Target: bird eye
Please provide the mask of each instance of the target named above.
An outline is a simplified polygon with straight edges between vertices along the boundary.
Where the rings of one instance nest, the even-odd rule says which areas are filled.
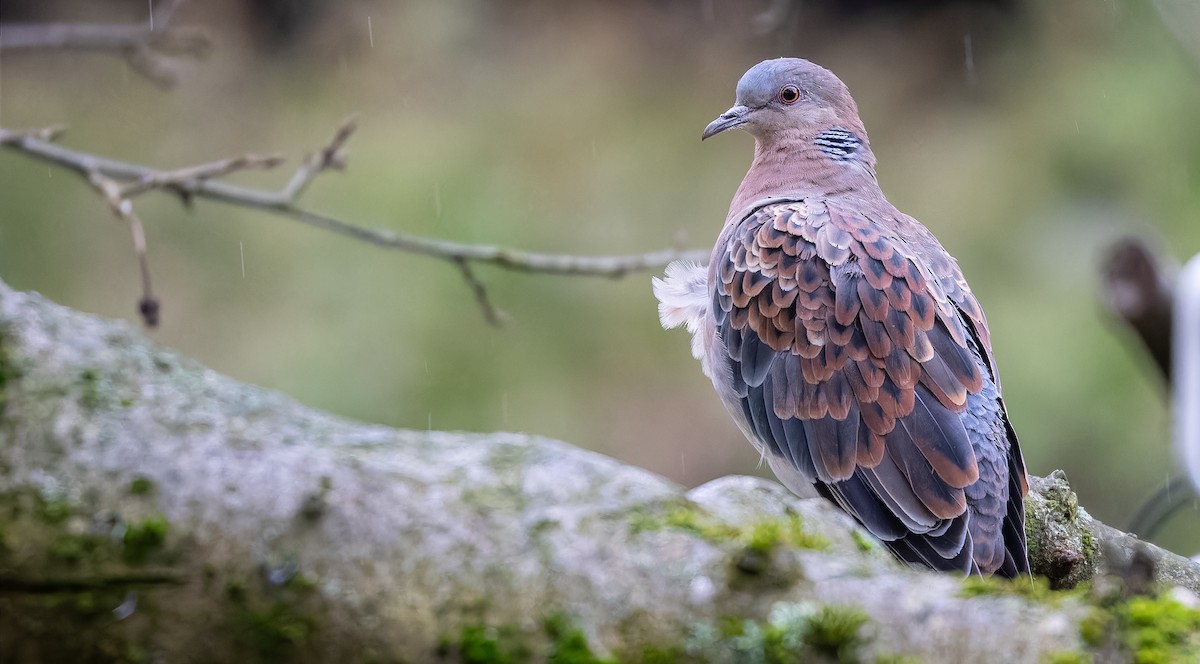
[[[797,87],[793,85],[786,85],[780,90],[779,99],[785,104],[793,104],[799,99],[800,93]]]

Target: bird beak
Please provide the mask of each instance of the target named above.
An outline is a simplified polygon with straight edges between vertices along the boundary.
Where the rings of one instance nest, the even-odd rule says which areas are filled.
[[[741,126],[746,123],[746,118],[751,109],[743,105],[735,105],[712,122],[705,128],[702,134],[702,140],[706,139],[717,134],[729,129]]]

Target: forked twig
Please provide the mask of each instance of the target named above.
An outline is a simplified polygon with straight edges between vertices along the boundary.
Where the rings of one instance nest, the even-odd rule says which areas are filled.
[[[630,273],[658,269],[675,260],[705,261],[709,252],[669,249],[632,255],[582,256],[529,252],[493,245],[469,244],[360,226],[303,208],[298,201],[312,181],[324,171],[345,169],[344,146],[358,125],[353,116],[342,123],[328,144],[308,156],[297,168],[285,186],[277,191],[243,187],[222,181],[222,177],[241,170],[275,168],[283,161],[278,157],[250,155],[169,171],[165,171],[68,149],[51,142],[62,133],[60,128],[26,131],[0,130],[0,146],[79,173],[106,199],[116,215],[131,224],[144,275],[143,304],[158,304],[152,298],[139,217],[133,211],[131,199],[151,191],[176,192],[186,203],[196,198],[265,211],[386,249],[428,256],[452,263],[467,282],[489,323],[498,325],[504,316],[491,302],[484,285],[474,270],[475,264],[491,265],[508,270],[535,273],[618,278]]]
[[[0,50],[15,51],[50,50],[71,50],[110,53],[123,57],[132,69],[157,84],[165,87],[174,84],[176,77],[173,58],[183,57],[202,58],[207,56],[211,49],[211,39],[202,31],[191,28],[176,28],[171,25],[172,18],[183,0],[163,0],[151,12],[146,23],[125,24],[55,23],[0,23]]]

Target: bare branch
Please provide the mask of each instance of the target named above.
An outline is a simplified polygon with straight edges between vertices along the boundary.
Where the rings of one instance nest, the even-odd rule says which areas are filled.
[[[182,0],[164,0],[144,24],[30,23],[0,23],[0,50],[15,51],[48,50],[76,50],[116,54],[124,58],[133,69],[157,84],[167,86],[173,84],[176,77],[172,57],[204,58],[211,49],[211,40],[203,31],[187,28],[171,28],[170,22]]]
[[[117,186],[116,199],[128,202],[129,198],[155,189],[178,192],[187,199],[200,198],[244,208],[261,210],[382,248],[432,257],[453,263],[465,278],[489,321],[501,319],[470,264],[487,264],[513,271],[534,273],[618,278],[630,273],[658,269],[675,260],[707,261],[708,252],[670,249],[630,255],[584,256],[529,252],[493,245],[471,244],[359,226],[301,207],[297,200],[316,176],[328,170],[345,168],[344,144],[357,126],[352,117],[343,123],[327,146],[305,159],[282,189],[274,191],[242,187],[215,178],[243,168],[270,168],[278,165],[278,158],[251,155],[173,171],[162,171],[142,165],[118,161],[65,148],[45,139],[59,132],[50,130],[20,131],[0,129],[0,146],[75,172],[91,182],[95,173],[124,186]]]

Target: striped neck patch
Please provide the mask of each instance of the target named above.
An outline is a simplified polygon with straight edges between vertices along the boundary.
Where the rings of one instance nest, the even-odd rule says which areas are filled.
[[[813,139],[813,143],[822,151],[835,160],[843,161],[851,159],[861,148],[862,142],[858,136],[848,130],[840,128],[834,128],[823,131]]]

